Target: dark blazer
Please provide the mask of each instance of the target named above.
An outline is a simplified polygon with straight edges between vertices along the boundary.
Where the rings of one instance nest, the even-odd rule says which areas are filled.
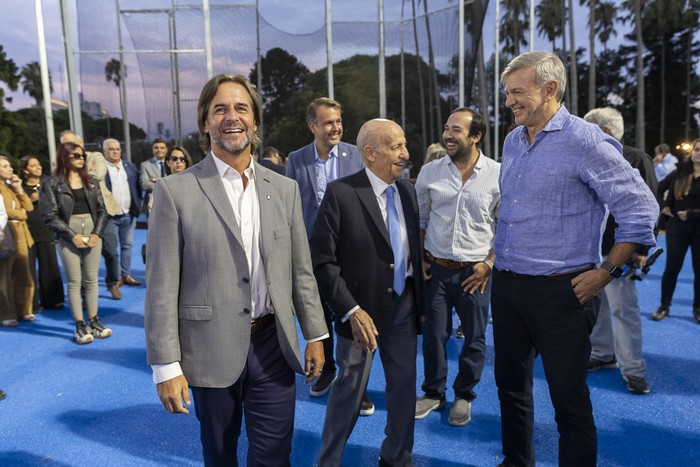
[[[74,203],[74,197],[71,189],[66,180],[63,176],[54,175],[47,178],[42,182],[39,203],[42,219],[46,225],[52,228],[56,237],[71,241],[77,233],[70,229],[69,224],[70,218],[73,213]],[[92,190],[84,188],[90,212],[94,226],[92,233],[101,237],[108,219],[102,196],[99,190],[97,180],[91,176],[94,185]]]
[[[314,271],[322,295],[335,313],[335,330],[341,336],[352,340],[352,330],[349,322],[342,323],[341,319],[357,304],[370,315],[380,333],[391,303],[393,292],[393,254],[386,226],[367,174],[364,169],[352,175],[336,180],[328,185],[311,235],[310,244]],[[423,283],[420,252],[418,206],[414,186],[405,180],[401,179],[396,181],[405,217],[414,282],[417,328],[420,333],[420,320],[421,292]]]
[[[319,207],[316,194],[317,188],[317,181],[315,169],[315,160],[314,141],[306,146],[290,153],[288,159],[286,171],[287,176],[297,181],[301,195],[303,215],[308,237],[310,236]],[[338,145],[338,179],[353,174],[362,168],[362,160],[356,146],[341,141]]]
[[[285,175],[286,168],[283,165],[277,164],[268,159],[261,159],[259,162],[260,165],[269,169],[281,175]]]
[[[139,176],[137,167],[129,161],[122,159],[121,161],[127,175],[131,198],[131,203],[129,213],[134,217],[138,217],[140,212],[140,199]],[[108,170],[105,177],[105,183],[108,190],[112,191],[112,185],[110,175]]]

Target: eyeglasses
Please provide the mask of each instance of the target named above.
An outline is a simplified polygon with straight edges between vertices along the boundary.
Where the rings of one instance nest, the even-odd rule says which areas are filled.
[[[185,157],[175,157],[171,156],[167,158],[169,159],[168,160],[172,162],[178,162],[187,163],[187,161]]]
[[[84,159],[86,158],[85,154],[79,153],[75,152],[77,153],[72,153],[70,156],[71,159]]]

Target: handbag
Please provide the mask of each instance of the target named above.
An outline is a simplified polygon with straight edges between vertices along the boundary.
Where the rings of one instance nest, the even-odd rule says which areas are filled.
[[[4,259],[13,256],[17,251],[13,235],[10,226],[8,221],[8,223],[3,230],[0,230],[0,259]]]

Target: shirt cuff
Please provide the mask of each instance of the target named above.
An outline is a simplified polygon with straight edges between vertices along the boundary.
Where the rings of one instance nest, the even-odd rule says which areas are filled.
[[[331,335],[328,333],[325,334],[319,337],[307,340],[307,343],[312,343],[320,341],[325,339],[329,337]]]
[[[342,323],[346,322],[355,311],[360,308],[359,305],[354,306],[351,310],[347,312],[341,320]]]
[[[181,367],[179,362],[174,362],[169,364],[165,364],[151,365],[153,374],[152,376],[154,384],[158,384],[163,382],[174,378],[183,374]]]

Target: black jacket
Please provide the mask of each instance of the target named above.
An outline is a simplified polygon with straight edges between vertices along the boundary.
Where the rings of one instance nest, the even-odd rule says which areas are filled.
[[[70,241],[77,233],[70,229],[69,222],[73,212],[74,204],[74,198],[70,187],[64,177],[55,175],[47,178],[42,182],[39,203],[42,218],[45,224],[52,228],[56,237]],[[82,188],[85,192],[94,226],[92,233],[101,237],[108,219],[102,196],[95,178],[91,176],[93,183],[92,189]]]

